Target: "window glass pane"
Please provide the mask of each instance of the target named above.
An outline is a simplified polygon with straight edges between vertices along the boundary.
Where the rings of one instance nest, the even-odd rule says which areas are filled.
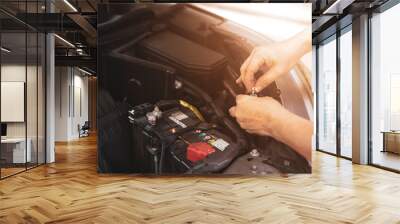
[[[39,38],[36,30],[27,29],[27,74],[26,87],[27,91],[26,96],[27,97],[26,101],[27,107],[26,106],[27,115],[27,141],[29,145],[31,153],[30,154],[31,157],[30,162],[27,163],[28,168],[34,167],[38,165],[38,71],[39,73],[38,66],[39,61],[38,52]],[[32,2],[27,2],[26,13],[37,13],[39,10],[39,6],[37,0]]]
[[[2,138],[0,150],[0,177],[3,178],[45,162],[45,73],[45,35],[9,15],[17,15],[17,17],[24,18],[24,13],[43,13],[45,9],[45,0],[36,0],[34,1],[0,1],[0,7],[5,11],[0,13],[0,17],[2,21],[0,24],[0,32],[1,56],[0,60],[1,70],[1,87],[2,101],[0,109],[2,115],[1,120],[2,126],[1,130]]]
[[[400,43],[399,44],[400,34],[397,29],[400,18],[400,3],[392,8],[380,14],[374,15],[371,21],[372,25],[372,74],[371,81],[372,95],[371,99],[372,143],[372,163],[393,169],[400,170],[400,105],[400,65],[399,61]]]
[[[318,113],[319,119],[318,126],[318,145],[319,149],[327,152],[336,153],[336,41],[334,36],[333,40],[319,46],[318,51],[318,74]]]
[[[39,38],[38,43],[38,76],[37,80],[38,84],[38,141],[37,145],[38,149],[38,164],[42,164],[45,163],[45,86],[45,61],[46,57],[45,50],[45,36],[43,33],[39,33],[38,38]]]
[[[38,73],[38,69],[37,64],[38,60],[37,53],[37,45],[38,37],[36,32],[28,32],[27,37],[28,41],[27,42],[28,53],[27,58],[27,76],[26,85],[27,93],[26,98],[27,108],[26,106],[27,114],[27,139],[31,151],[30,156],[30,160],[28,163],[28,168],[33,167],[37,165],[37,156],[38,158],[37,149],[37,131],[38,133],[37,118],[38,115],[37,110],[37,95],[38,91],[37,87]]]
[[[340,77],[340,109],[341,131],[341,155],[347,157],[352,158],[352,34],[351,30],[341,35],[340,40],[340,70],[341,68]]]
[[[25,101],[26,83],[26,32],[3,32],[1,35],[1,94],[1,120],[2,128],[1,151],[1,169],[2,177],[8,176],[25,170],[26,161],[30,161],[30,154],[29,141],[27,145],[26,136]]]

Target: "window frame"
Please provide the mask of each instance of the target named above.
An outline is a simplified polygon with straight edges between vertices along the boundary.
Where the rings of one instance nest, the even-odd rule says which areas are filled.
[[[341,150],[341,119],[340,114],[341,92],[340,88],[341,80],[341,66],[340,62],[341,58],[340,51],[340,37],[348,32],[352,32],[352,24],[351,22],[331,35],[320,41],[316,45],[316,76],[315,80],[316,84],[315,83],[316,89],[316,151],[322,152],[327,154],[346,159],[347,160],[352,160],[352,158],[342,155]],[[336,41],[336,62],[335,60],[336,66],[336,149],[335,153],[330,152],[326,150],[320,148],[319,137],[319,124],[320,120],[319,115],[319,100],[320,88],[319,84],[320,72],[320,60],[318,51],[322,42],[325,44],[331,41]]]

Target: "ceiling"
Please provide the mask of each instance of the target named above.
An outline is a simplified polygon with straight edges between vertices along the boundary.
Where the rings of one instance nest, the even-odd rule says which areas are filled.
[[[143,1],[123,0],[46,0],[50,1],[55,13],[64,13],[64,17],[53,18],[60,26],[62,35],[66,34],[66,38],[77,38],[77,41],[82,42],[82,38],[86,38],[86,44],[91,47],[95,47],[96,41],[90,41],[96,38],[97,3],[144,2],[152,2],[147,0]],[[289,0],[269,0],[265,1],[259,0],[255,0],[252,2],[282,2],[313,3],[313,35],[317,35],[339,19],[348,14],[353,14],[366,9],[375,7],[380,5],[388,0]],[[16,15],[20,15],[26,12],[31,13],[46,13],[49,9],[46,10],[45,0],[1,0],[0,7]],[[72,32],[82,33],[82,35],[70,34]],[[163,2],[163,0],[155,0],[155,2]],[[62,42],[57,44],[63,45]],[[71,41],[76,41],[73,39]]]
[[[1,0],[0,5],[0,19],[3,32],[23,30],[31,26],[37,30],[51,32],[55,32],[62,38],[56,38],[56,55],[63,56],[75,57],[74,62],[79,61],[79,57],[86,59],[90,57],[92,61],[96,61],[97,11],[97,3],[104,3],[149,2],[152,1],[114,0],[47,0],[51,5],[53,14],[45,13],[50,11],[49,7],[46,8],[45,0]],[[329,28],[335,25],[337,21],[350,16],[355,16],[360,13],[379,6],[389,0],[286,0],[273,0],[265,1],[255,0],[251,2],[283,2],[312,3],[313,15],[312,19],[313,25],[313,39],[317,40],[326,33]],[[6,41],[14,41],[16,46],[24,44],[16,33],[14,38],[8,35],[4,38],[11,38]],[[7,31],[4,27],[10,28]],[[157,0],[154,2],[164,2]],[[72,43],[75,47],[70,47]],[[65,40],[71,44],[66,43]]]

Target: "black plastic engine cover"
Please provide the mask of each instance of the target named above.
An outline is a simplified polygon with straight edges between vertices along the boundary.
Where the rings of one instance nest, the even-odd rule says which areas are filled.
[[[206,44],[212,37],[214,33],[210,28],[218,25],[225,21],[224,19],[208,13],[204,13],[195,8],[189,7],[180,7],[180,5],[176,5],[175,13],[172,13],[168,21],[170,29],[189,38],[190,39],[202,44]]]
[[[178,70],[182,74],[190,73],[192,75],[205,76],[209,76],[213,73],[217,72],[224,68],[226,64],[226,58],[221,54],[205,47],[184,37],[170,31],[162,31],[147,38],[141,41],[139,45],[145,50],[144,54],[164,62]]]
[[[196,84],[211,91],[222,88],[220,80],[227,63],[225,56],[221,54],[173,32],[169,31],[163,31],[152,35],[145,39],[139,42],[139,47],[138,56],[147,60],[170,66],[176,69],[177,73],[181,76],[189,79]]]

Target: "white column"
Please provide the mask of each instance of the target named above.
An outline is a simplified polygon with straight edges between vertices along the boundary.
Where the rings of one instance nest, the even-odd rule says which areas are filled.
[[[54,34],[50,33],[46,35],[46,163],[50,163],[55,162],[55,147],[54,143],[55,127],[55,45]],[[46,1],[47,12],[54,12],[54,6],[50,1]]]
[[[46,81],[47,88],[46,91],[46,116],[47,114],[46,121],[46,143],[47,147],[46,150],[46,162],[51,163],[55,161],[55,148],[54,144],[55,122],[55,55],[54,50],[55,46],[54,39],[54,34],[47,34],[46,41],[47,48],[46,57],[47,62]]]
[[[368,164],[368,15],[361,15],[361,16],[353,20],[352,29],[353,29],[352,40],[352,65],[353,72],[352,89],[352,93],[353,97],[352,102],[352,159],[354,163],[363,164]]]

